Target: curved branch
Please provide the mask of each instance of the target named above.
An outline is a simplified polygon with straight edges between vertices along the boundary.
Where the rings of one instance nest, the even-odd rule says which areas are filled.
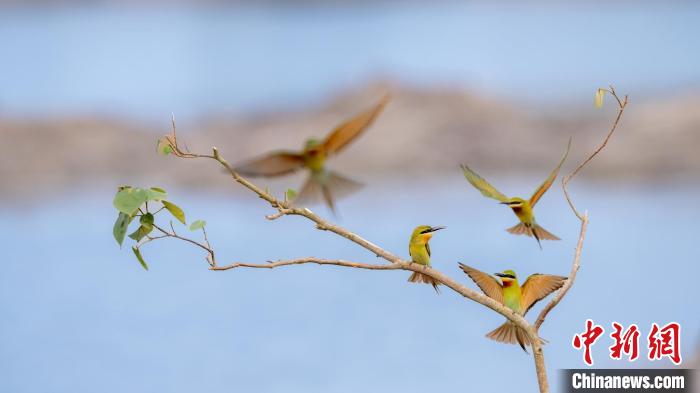
[[[255,263],[235,262],[228,265],[220,266],[213,266],[209,269],[219,271],[240,268],[270,269],[285,266],[307,264],[328,265],[371,270],[400,270],[418,272],[429,276],[466,298],[481,304],[499,313],[520,327],[529,332],[531,328],[530,324],[521,316],[499,302],[469,288],[459,283],[443,273],[434,268],[410,262],[397,257],[396,261],[389,264],[372,264],[333,259],[325,259],[313,257],[302,258],[287,260],[282,260],[265,263]],[[337,230],[344,231],[341,227]]]
[[[548,314],[561,300],[567,293],[573,284],[580,266],[580,260],[588,224],[588,213],[585,211],[581,219],[581,227],[577,245],[575,251],[574,258],[569,276],[564,284],[540,312],[534,324],[535,328],[539,329],[544,322]]]
[[[588,213],[580,214],[571,199],[567,188],[570,181],[596,156],[606,147],[608,142],[616,130],[628,103],[628,96],[626,95],[621,100],[614,89],[611,85],[610,90],[605,90],[614,97],[618,105],[618,113],[608,133],[602,143],[583,161],[569,174],[562,178],[562,188],[568,203],[573,213],[581,221],[580,231],[570,273],[566,282],[556,293],[541,311],[538,316],[534,324],[535,329],[539,329],[544,322],[549,312],[562,300],[574,283],[578,271],[580,267],[580,260],[589,220]]]
[[[608,92],[616,99],[619,108],[617,116],[604,140],[584,161],[579,164],[573,172],[567,175],[562,178],[562,188],[568,203],[573,212],[579,220],[583,221],[583,217],[577,210],[569,195],[567,187],[570,180],[578,174],[582,168],[588,164],[603,148],[605,148],[608,142],[617,128],[620,120],[628,103],[628,97],[626,94],[623,99],[620,99],[615,90],[611,85],[610,90],[604,90]]]
[[[323,259],[311,257],[288,260],[271,261],[265,264],[261,264],[238,262],[223,266],[215,266],[210,268],[210,270],[227,270],[244,267],[247,268],[263,268],[270,269],[283,266],[306,264],[331,265],[364,269],[375,270],[396,270],[402,268],[396,264],[388,264],[382,265],[361,263],[342,260],[337,260]]]

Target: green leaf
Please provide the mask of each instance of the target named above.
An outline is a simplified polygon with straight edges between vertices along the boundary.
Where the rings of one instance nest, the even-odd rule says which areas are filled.
[[[135,255],[143,268],[147,271],[149,270],[148,266],[143,257],[140,251],[137,247],[133,246],[132,245],[132,249]]]
[[[149,227],[152,229],[152,227],[154,223],[154,215],[151,213],[147,213],[143,215],[142,215],[139,220],[141,225]]]
[[[120,212],[116,221],[113,228],[113,234],[115,239],[120,246],[121,247],[128,228],[129,222],[130,224],[132,217],[122,212]]]
[[[603,105],[604,97],[607,90],[602,88],[600,88],[596,91],[595,98],[595,104],[596,108],[601,108]]]
[[[160,201],[168,211],[177,219],[183,224],[186,224],[185,215],[184,211],[179,207],[173,203],[165,200]]]
[[[157,143],[157,150],[158,154],[165,155],[171,154],[174,150],[173,145],[174,147],[174,139],[172,135],[167,135],[160,138]]]
[[[291,189],[287,189],[286,194],[285,193],[286,200],[291,201],[295,199],[297,195],[297,192],[293,189],[289,188]]]
[[[137,229],[137,230],[130,234],[129,233],[129,237],[138,242],[152,231],[152,229],[154,228],[141,225]]]
[[[193,222],[192,222],[189,228],[192,232],[193,231],[204,228],[206,224],[206,221],[202,220],[197,220]]]
[[[153,230],[154,217],[152,213],[147,213],[140,217],[140,225],[138,229],[128,236],[138,242],[147,235]]]
[[[138,188],[127,187],[129,188],[123,188],[117,192],[113,201],[114,207],[119,211],[130,216],[131,216],[138,210],[140,206],[148,200],[148,191]]]
[[[160,201],[164,199],[167,199],[167,194],[164,190],[157,188],[152,188],[148,190],[146,190],[147,196],[147,200],[149,201],[153,200],[158,201]]]

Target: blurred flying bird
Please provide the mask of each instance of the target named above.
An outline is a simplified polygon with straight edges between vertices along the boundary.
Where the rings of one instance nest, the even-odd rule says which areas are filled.
[[[294,201],[295,205],[312,204],[323,200],[335,214],[335,207],[334,201],[350,194],[361,188],[363,184],[347,178],[327,169],[325,165],[326,159],[338,153],[370,126],[387,104],[389,97],[385,95],[379,103],[372,108],[341,124],[331,131],[329,135],[322,141],[311,137],[306,141],[302,151],[276,151],[236,166],[235,171],[245,176],[258,176],[271,177],[289,174],[304,168],[309,170],[309,176]]]
[[[540,274],[533,274],[528,277],[523,285],[519,285],[516,274],[513,270],[507,270],[494,274],[500,278],[501,282],[492,276],[461,263],[460,267],[478,286],[486,295],[506,306],[523,317],[535,303],[562,287],[568,277]],[[526,353],[526,346],[531,346],[531,342],[526,332],[509,320],[485,336],[498,342],[513,344],[518,343]]]
[[[429,245],[429,241],[433,235],[433,232],[446,228],[444,227],[433,227],[425,225],[417,226],[412,233],[409,244],[409,254],[411,257],[413,262],[426,266],[430,266],[431,251]],[[437,292],[439,294],[438,283],[436,280],[429,276],[415,271],[408,279],[409,282],[431,284]]]
[[[520,221],[520,223],[506,230],[510,233],[518,235],[524,234],[535,238],[541,250],[540,240],[560,240],[560,239],[537,224],[533,211],[534,206],[553,183],[559,171],[569,152],[571,144],[570,138],[566,150],[559,163],[550,174],[548,178],[542,183],[528,200],[517,197],[507,197],[499,191],[466,165],[461,165],[466,179],[485,196],[498,200],[502,204],[509,206],[513,211]]]

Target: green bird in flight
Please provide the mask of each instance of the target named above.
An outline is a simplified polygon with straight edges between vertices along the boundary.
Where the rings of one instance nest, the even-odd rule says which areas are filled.
[[[245,176],[258,177],[274,177],[289,174],[305,168],[309,170],[309,176],[293,202],[297,205],[313,204],[322,200],[335,213],[335,200],[348,195],[360,189],[363,185],[358,182],[343,176],[326,168],[326,159],[338,153],[369,128],[382,111],[388,102],[389,97],[385,96],[374,107],[335,127],[324,140],[310,138],[305,142],[304,147],[301,151],[277,151],[269,153],[261,157],[255,158],[236,166],[235,171]]]
[[[560,240],[558,237],[541,227],[536,221],[533,210],[534,206],[551,186],[556,178],[561,167],[568,155],[571,144],[570,138],[565,152],[558,164],[550,174],[548,178],[539,186],[528,200],[517,197],[508,197],[502,193],[466,165],[461,165],[465,178],[484,196],[498,200],[502,204],[509,206],[520,221],[517,225],[507,229],[509,233],[517,235],[526,235],[535,238],[541,250],[541,245],[540,240]]]

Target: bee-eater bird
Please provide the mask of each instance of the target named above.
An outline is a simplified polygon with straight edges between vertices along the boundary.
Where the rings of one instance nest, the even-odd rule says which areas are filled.
[[[512,270],[507,270],[494,274],[500,278],[500,282],[494,277],[471,267],[460,263],[460,267],[477,285],[486,295],[506,306],[519,315],[524,316],[535,303],[562,287],[568,277],[540,274],[533,274],[528,277],[522,286],[519,285],[516,273]],[[485,336],[491,339],[503,343],[513,344],[518,343],[526,353],[526,346],[531,346],[531,342],[526,332],[509,320]]]
[[[310,174],[294,201],[296,205],[317,203],[322,200],[335,212],[334,200],[346,196],[362,187],[361,183],[351,180],[327,169],[325,165],[326,159],[338,153],[370,126],[382,111],[388,101],[389,97],[385,95],[379,103],[372,108],[341,124],[331,131],[329,135],[322,141],[311,137],[306,141],[302,151],[276,151],[236,166],[235,171],[245,176],[255,176],[273,177],[288,174],[303,168],[308,168]]]
[[[446,228],[444,227],[433,227],[425,225],[417,226],[412,233],[409,243],[409,254],[412,258],[412,262],[426,266],[430,266],[431,251],[429,245],[429,241],[432,237],[434,232]],[[431,284],[437,292],[439,294],[438,283],[436,280],[429,276],[415,271],[408,279],[409,282]]]
[[[566,150],[559,163],[550,174],[548,178],[540,185],[532,195],[529,200],[517,197],[507,197],[499,191],[466,165],[461,166],[465,177],[469,182],[485,196],[491,198],[498,200],[502,204],[509,206],[521,222],[510,228],[506,229],[509,233],[517,235],[526,235],[535,238],[541,250],[540,240],[561,240],[556,236],[549,232],[537,224],[533,211],[533,208],[543,195],[552,185],[563,163],[567,157],[571,144],[570,138]]]

